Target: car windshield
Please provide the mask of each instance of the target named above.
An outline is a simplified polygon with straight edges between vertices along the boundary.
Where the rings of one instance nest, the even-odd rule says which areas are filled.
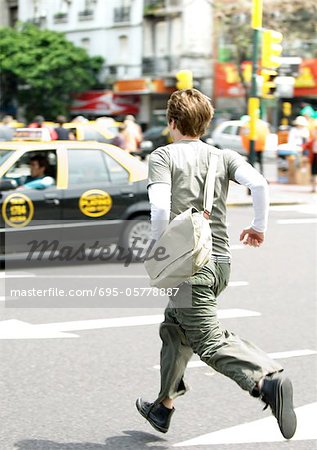
[[[0,148],[0,165],[5,162],[8,158],[13,152],[12,150],[1,150]]]

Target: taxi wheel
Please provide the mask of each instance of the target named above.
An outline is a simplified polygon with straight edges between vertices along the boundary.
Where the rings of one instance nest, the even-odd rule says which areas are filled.
[[[149,242],[150,238],[151,229],[149,216],[143,215],[141,216],[137,216],[130,220],[126,221],[126,226],[124,229],[119,245],[125,253],[132,252],[133,259],[139,260],[140,262],[144,259]]]

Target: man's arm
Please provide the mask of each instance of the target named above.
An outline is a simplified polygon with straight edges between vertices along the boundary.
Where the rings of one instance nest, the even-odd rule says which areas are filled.
[[[240,236],[240,240],[246,245],[249,245],[255,247],[259,247],[264,241],[264,237],[268,222],[269,202],[269,191],[267,182],[264,177],[249,164],[245,163],[238,167],[235,172],[235,180],[239,183],[249,188],[252,196],[254,213],[254,218],[250,227],[243,230]]]
[[[163,233],[169,222],[170,214],[171,190],[171,174],[168,153],[164,147],[161,147],[152,152],[149,159],[148,191],[149,198],[151,206],[151,229],[152,239],[157,240],[161,235]]]
[[[53,178],[49,176],[46,176],[46,177],[35,180],[26,183],[21,187],[28,189],[40,189],[38,190],[49,188],[47,187],[53,186],[55,182]]]
[[[148,192],[151,209],[151,229],[152,239],[157,240],[165,230],[169,222],[170,216],[170,206],[171,188],[170,184],[161,182],[151,184],[148,188]]]

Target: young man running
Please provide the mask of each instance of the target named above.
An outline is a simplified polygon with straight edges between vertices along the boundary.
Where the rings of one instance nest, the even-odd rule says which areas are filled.
[[[156,430],[164,433],[168,431],[176,397],[185,393],[187,389],[184,379],[184,373],[188,362],[195,352],[210,367],[235,381],[240,387],[270,406],[284,437],[289,440],[296,431],[296,416],[293,408],[291,380],[282,376],[282,366],[253,344],[222,328],[217,319],[217,298],[229,283],[231,257],[226,222],[226,201],[230,179],[246,186],[251,190],[254,208],[254,218],[250,226],[241,232],[240,239],[246,245],[258,247],[264,242],[269,206],[267,181],[236,152],[229,150],[220,150],[203,143],[199,138],[203,135],[213,116],[213,108],[208,98],[195,89],[175,91],[168,102],[167,119],[173,143],[155,150],[150,156],[148,189],[151,206],[152,237],[159,238],[169,220],[191,207],[203,210],[204,185],[211,153],[218,155],[212,216],[213,255],[208,264],[179,287],[178,295],[171,297],[165,312],[165,319],[160,328],[160,336],[162,340],[161,359],[161,390],[156,400],[152,404],[138,398],[136,404],[138,410]],[[186,299],[190,301],[190,305],[186,304]]]

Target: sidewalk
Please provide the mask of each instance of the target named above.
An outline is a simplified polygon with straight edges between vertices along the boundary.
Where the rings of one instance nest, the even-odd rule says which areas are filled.
[[[311,193],[311,185],[296,185],[280,184],[275,181],[270,182],[269,186],[270,192],[270,204],[273,205],[305,204],[315,204],[317,208],[317,193]],[[247,188],[236,183],[230,182],[229,192],[227,202],[227,206],[247,206],[252,204],[252,196],[247,194]]]

